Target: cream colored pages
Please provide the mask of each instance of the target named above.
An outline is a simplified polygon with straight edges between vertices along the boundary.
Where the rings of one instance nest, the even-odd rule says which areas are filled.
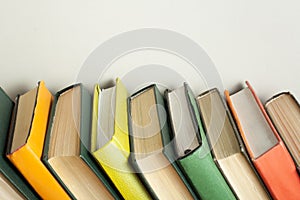
[[[213,89],[197,98],[202,115],[204,123],[207,128],[207,137],[209,138],[215,158],[223,174],[226,178],[239,199],[243,200],[254,199],[269,199],[267,194],[251,166],[248,162],[244,154],[241,152],[239,144],[233,125],[231,124],[229,116],[223,103],[220,95],[216,89]]]
[[[99,179],[80,157],[71,156],[61,157],[56,157],[49,160],[51,164],[60,178],[64,183],[67,187],[78,200],[82,199],[97,200],[102,200],[113,199],[111,195]]]
[[[0,199],[9,199],[20,200],[24,199],[21,195],[9,182],[0,172]]]
[[[88,166],[83,159],[80,158],[80,133],[81,99],[81,90],[80,86],[76,86],[60,95],[57,102],[54,120],[50,138],[50,145],[48,162],[59,177],[76,199],[113,199],[113,198],[99,178],[96,175]]]
[[[271,100],[271,101],[266,104],[266,108],[274,124],[285,143],[293,157],[298,167],[300,166],[300,107],[297,102],[292,96],[291,94],[283,94]]]
[[[151,87],[135,96],[135,97],[131,99],[131,108],[130,112],[132,119],[132,136],[134,147],[134,151],[137,164],[147,182],[159,200],[160,199],[192,199],[192,196],[182,180],[174,168],[163,153],[163,143],[161,134],[159,121],[154,87]]]
[[[262,187],[255,174],[247,161],[242,153],[237,153],[225,158],[218,160],[218,163],[226,176],[227,180],[229,181],[237,195],[240,199],[269,199],[266,193]]]

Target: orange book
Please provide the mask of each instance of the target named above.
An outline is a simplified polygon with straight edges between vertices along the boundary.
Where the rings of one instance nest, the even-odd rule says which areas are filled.
[[[234,94],[230,95],[228,91],[225,91],[225,95],[230,108],[234,117],[243,140],[253,163],[274,199],[283,199],[285,200],[300,199],[300,179],[297,173],[296,168],[292,159],[267,114],[261,102],[248,82],[246,81],[247,87]]]
[[[40,82],[37,87],[23,95],[17,97],[17,101],[13,115],[11,127],[9,135],[7,150],[7,157],[11,162],[22,174],[29,183],[40,196],[43,199],[70,199],[66,192],[64,190],[43,164],[41,158],[44,142],[50,108],[53,97],[45,86],[44,82]]]

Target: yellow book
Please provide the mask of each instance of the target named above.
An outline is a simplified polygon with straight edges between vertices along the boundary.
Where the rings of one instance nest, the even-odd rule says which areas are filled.
[[[116,81],[116,86],[103,91],[106,95],[101,95],[101,91],[99,85],[95,86],[93,106],[93,111],[91,143],[91,149],[92,153],[102,167],[113,182],[121,194],[126,199],[151,199],[149,194],[128,162],[130,152],[128,130],[127,107],[127,100],[128,94],[126,89],[118,78]],[[112,126],[101,127],[104,121]],[[105,106],[101,106],[101,102],[107,105]],[[105,116],[113,120],[104,119]],[[104,116],[103,120],[100,119]]]
[[[48,170],[41,160],[43,148],[49,113],[53,96],[51,94],[45,86],[44,82],[40,82],[36,88],[18,97],[12,120],[12,128],[10,132],[7,152],[7,157],[12,163],[23,175],[29,183],[41,197],[43,199],[70,199],[68,195]]]

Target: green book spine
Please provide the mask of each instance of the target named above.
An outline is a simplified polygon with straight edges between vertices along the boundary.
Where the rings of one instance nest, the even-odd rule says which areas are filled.
[[[161,130],[163,143],[164,145],[164,149],[163,151],[166,156],[171,163],[172,165],[183,181],[184,183],[187,187],[192,195],[194,199],[199,199],[199,197],[194,191],[194,189],[189,183],[185,176],[180,169],[179,165],[175,162],[174,150],[172,145],[170,145],[171,140],[170,133],[170,127],[168,121],[166,123],[161,116],[165,116],[165,114],[162,109],[157,109],[158,111],[159,116],[158,117],[160,121]],[[157,105],[160,105],[164,107],[167,114],[165,103],[165,100],[159,91],[157,87],[155,87],[155,93]]]
[[[224,115],[225,119],[227,117],[232,127],[234,132],[234,136],[236,137],[239,147],[240,151],[246,159],[249,165],[253,171],[270,199],[271,199],[271,196],[262,180],[253,164],[250,159],[248,154],[247,154],[245,146],[240,135],[239,134],[236,126],[229,110],[227,106],[223,100],[221,95],[218,89],[217,88],[213,88],[213,89],[208,90],[198,96],[201,96],[214,91],[217,93],[224,110],[221,111],[222,114],[224,111],[225,117]],[[211,152],[213,159],[216,165],[225,178],[226,176],[226,175],[222,170],[221,166],[219,164],[214,152],[214,149],[209,138],[209,136],[207,139],[209,147],[210,147],[212,151]],[[208,136],[207,131],[209,127],[208,126],[203,119],[203,127]],[[199,106],[199,110],[200,110],[199,114],[202,118],[204,112],[200,108],[200,104]],[[233,193],[235,190],[233,186],[228,181],[228,185],[230,185],[232,189]],[[235,193],[237,197],[239,196]]]
[[[217,167],[212,157],[202,124],[199,113],[198,107],[193,95],[189,91],[188,93],[189,99],[192,107],[191,111],[194,112],[197,122],[199,127],[200,135],[202,142],[201,146],[186,156],[182,158],[178,159],[178,163],[189,181],[193,186],[201,197],[202,199],[206,199],[223,200],[223,199],[232,200],[236,199],[235,195],[231,190],[226,181]]]
[[[31,187],[23,177],[18,171],[9,161],[6,157],[5,155],[6,151],[6,143],[8,138],[8,134],[9,130],[11,117],[13,111],[14,105],[13,101],[9,98],[2,88],[0,88],[0,154],[1,152],[0,159],[0,171],[16,188],[26,199],[39,199],[38,195]]]
[[[80,84],[76,84],[68,87],[56,93],[53,103],[51,111],[47,133],[45,141],[43,154],[42,158],[44,163],[70,196],[72,199],[76,199],[75,197],[62,181],[55,171],[48,162],[48,155],[50,139],[51,130],[53,121],[53,118],[55,114],[56,106],[59,96],[66,91],[80,85],[81,89],[81,113],[80,135],[81,139],[80,144],[80,156],[98,177],[103,183],[115,199],[122,199],[118,191],[102,169],[100,169],[90,153],[90,152],[86,149],[90,147],[85,145],[91,145],[89,140],[91,131],[90,130],[91,128],[92,98],[88,91]]]
[[[160,108],[158,108],[158,116],[160,127],[162,139],[164,147],[163,152],[182,180],[193,197],[195,199],[199,199],[199,197],[194,191],[194,190],[188,181],[178,165],[174,160],[173,147],[169,144],[171,140],[169,130],[170,128],[168,122],[163,120],[164,116],[166,117],[166,113],[163,113],[163,110]],[[129,158],[130,162],[133,166],[139,173],[138,172],[139,177],[143,182],[147,188],[148,191],[150,192],[153,199],[158,199],[158,198],[145,178],[136,164],[134,156],[133,157],[131,153]],[[160,106],[164,108],[166,108],[164,99],[157,87],[155,85],[155,92],[156,106]],[[128,113],[129,133],[133,132],[132,131],[131,118],[130,114],[130,96],[128,99]],[[133,139],[131,138],[132,134],[129,134],[130,144],[131,151],[132,151]],[[149,87],[151,87],[154,85],[149,85],[151,86],[146,87],[132,95],[133,96],[136,94],[145,90]]]

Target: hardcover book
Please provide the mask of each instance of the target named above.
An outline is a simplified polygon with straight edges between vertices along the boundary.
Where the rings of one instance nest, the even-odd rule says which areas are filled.
[[[176,163],[170,160],[170,138],[166,113],[164,111],[164,102],[162,96],[155,85],[151,85],[134,94],[128,100],[129,110],[128,114],[130,127],[130,137],[131,159],[131,163],[139,173],[141,179],[151,192],[154,199],[190,199],[197,198],[183,175],[179,169]]]
[[[269,191],[274,199],[300,199],[300,180],[293,161],[289,153],[270,120],[259,99],[256,95],[253,89],[248,82],[245,83],[249,86],[231,95],[230,96],[228,91],[224,91],[229,105],[239,129],[241,135],[251,159]]]
[[[141,182],[128,161],[130,151],[129,146],[127,111],[127,100],[128,94],[126,89],[118,78],[116,81],[116,86],[101,90],[98,84],[95,87],[94,96],[93,111],[91,145],[91,152],[98,162],[103,168],[121,194],[126,199],[151,199],[151,198],[148,192]]]
[[[239,199],[268,199],[270,198],[249,159],[247,155],[233,123],[232,124],[230,113],[224,104],[221,95],[217,89],[212,89],[198,96],[197,99],[204,126],[206,130],[206,136],[212,150],[212,154],[216,163]]]
[[[177,162],[183,171],[190,183],[195,189],[199,196],[203,199],[236,199],[234,194],[214,162],[209,147],[202,124],[202,120],[200,118],[199,112],[195,98],[187,84],[184,84],[183,86],[172,91],[166,91],[167,102],[169,110],[170,120],[173,132],[174,149]]]
[[[66,88],[58,92],[55,97],[51,113],[51,117],[49,122],[49,126],[43,155],[43,161],[64,187],[73,199],[113,199],[118,197],[113,186],[106,178],[103,171],[101,170],[92,156],[87,150],[90,146],[91,108],[92,99],[91,96],[85,88],[80,84],[76,84]]]
[[[299,104],[294,96],[291,93],[285,92],[277,95],[268,100],[265,106],[268,113],[271,119],[279,134],[283,140],[295,162],[299,175],[300,173],[300,108]]]
[[[2,88],[0,88],[0,155],[0,179],[1,184],[0,188],[2,188],[0,192],[0,197],[3,199],[15,199],[13,198],[20,199],[24,198],[31,199],[38,199],[38,196],[26,181],[18,171],[9,161],[5,156],[6,150],[6,145],[11,117],[13,110],[14,105],[13,101],[9,98]]]
[[[40,81],[38,87],[26,93],[17,97],[16,104],[13,115],[11,127],[8,139],[7,150],[6,156],[15,167],[19,170],[29,183],[40,196],[43,199],[70,199],[66,192],[48,170],[41,160],[49,113],[51,105],[52,99],[53,98],[51,94],[45,86],[44,82]]]

